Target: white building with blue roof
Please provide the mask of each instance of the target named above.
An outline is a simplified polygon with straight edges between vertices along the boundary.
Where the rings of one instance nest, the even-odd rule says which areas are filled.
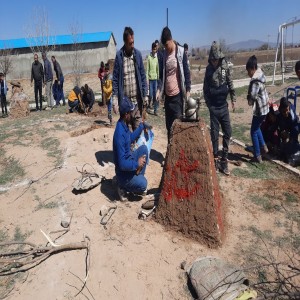
[[[80,51],[80,58],[82,62],[82,73],[98,72],[101,60],[105,63],[115,58],[116,52],[116,42],[113,33],[109,31],[107,32],[102,32],[88,33],[73,35],[63,35],[40,37],[25,38],[5,40],[0,40],[0,50],[10,49],[12,56],[13,70],[7,75],[8,79],[26,78],[30,76],[32,62],[34,53],[37,52],[39,56],[39,59],[42,63],[41,53],[42,49],[46,50],[49,61],[52,55],[55,55],[61,66],[64,74],[73,73],[73,66],[74,54],[76,51]]]

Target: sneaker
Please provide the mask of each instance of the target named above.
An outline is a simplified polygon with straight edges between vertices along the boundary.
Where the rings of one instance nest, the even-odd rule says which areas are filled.
[[[149,108],[146,109],[148,110],[146,110],[148,114],[154,114],[154,110]]]
[[[261,148],[261,152],[264,154],[267,154],[269,151],[267,145],[266,144]]]
[[[122,202],[126,202],[128,199],[126,194],[127,194],[125,190],[121,189],[118,185],[117,191],[119,196],[120,201]]]
[[[154,115],[157,116],[158,116],[158,115],[157,111],[154,111]]]
[[[228,176],[230,175],[230,173],[228,167],[228,160],[226,159],[222,160],[224,159],[222,159],[219,164],[219,168],[222,173]]]
[[[254,158],[255,162],[259,163],[259,164],[263,162],[262,160],[262,156],[260,155]]]

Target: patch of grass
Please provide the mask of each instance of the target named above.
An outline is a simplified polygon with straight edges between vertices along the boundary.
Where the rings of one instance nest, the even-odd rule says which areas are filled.
[[[259,283],[264,282],[268,281],[267,280],[267,275],[265,270],[259,270],[258,273],[258,278],[257,278]]]
[[[265,241],[271,241],[272,239],[272,232],[270,230],[266,230],[262,231],[260,230],[256,227],[252,225],[253,226],[249,226],[248,229],[250,231],[255,235],[261,239]]]
[[[252,195],[251,197],[250,195],[250,200],[255,204],[261,207],[266,211],[271,211],[273,209],[273,205],[271,201],[266,197],[264,197],[256,195]]]
[[[37,133],[39,136],[46,136],[48,132],[49,131],[44,128],[38,128]]]
[[[0,142],[4,141],[5,140],[9,137],[10,137],[10,134],[9,134],[5,132],[0,132]]]
[[[272,163],[267,161],[265,161],[261,164],[249,163],[244,163],[246,164],[246,168],[240,168],[242,167],[234,168],[231,173],[231,174],[237,177],[240,177],[252,179],[272,179],[277,178],[277,174],[280,174],[274,169],[276,169]]]
[[[293,211],[289,211],[287,214],[287,219],[296,223],[299,229],[300,229],[300,212],[295,210],[291,210]]]
[[[41,199],[38,195],[34,195],[34,200],[40,202],[41,200]]]
[[[280,220],[278,219],[276,219],[275,222],[276,227],[280,228],[284,226]]]
[[[3,242],[7,240],[8,238],[7,232],[5,232],[5,231],[1,229],[0,232],[0,242]]]
[[[59,124],[55,124],[54,126],[54,130],[60,131],[64,131],[65,130],[65,126]]]
[[[236,139],[245,142],[243,143],[248,143],[251,141],[250,134],[250,127],[249,125],[237,124],[232,124],[232,137]]]
[[[245,95],[246,96],[248,92],[248,85],[246,86],[235,88],[235,92],[236,96],[237,97]]]
[[[278,247],[286,249],[291,248],[292,248],[297,251],[298,250],[300,249],[300,236],[296,235],[293,236],[291,235],[287,236],[283,236],[277,237],[275,239],[275,243],[277,246]]]
[[[291,203],[297,203],[299,200],[296,196],[287,192],[283,193],[283,194],[285,198],[286,202]]]
[[[15,229],[13,240],[16,241],[25,241],[28,237],[29,235],[30,237],[31,232],[25,232],[24,234],[18,225]]]
[[[16,160],[13,156],[9,156],[11,157],[5,158],[5,157],[1,159],[0,164],[1,168],[0,179],[0,185],[4,185],[24,176],[25,175],[25,171],[18,160]]]
[[[236,108],[234,113],[244,113],[245,112],[244,108]]]
[[[59,204],[56,202],[53,201],[45,204],[43,203],[39,203],[39,205],[37,206],[35,210],[38,211],[36,210],[45,209],[51,209],[59,207]]]
[[[41,141],[41,148],[47,151],[47,155],[48,157],[52,157],[56,159],[56,164],[59,165],[62,161],[62,150],[59,149],[60,143],[60,142],[57,138],[50,137],[46,138]]]
[[[210,114],[208,109],[205,103],[204,106],[203,105],[200,109],[200,118],[204,120],[206,124],[208,124],[209,126],[210,122]]]

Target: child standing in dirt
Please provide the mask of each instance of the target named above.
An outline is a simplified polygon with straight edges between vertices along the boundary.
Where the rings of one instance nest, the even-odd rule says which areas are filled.
[[[108,112],[108,118],[110,122],[110,125],[112,125],[112,103],[111,99],[112,95],[112,75],[109,68],[109,64],[107,63],[105,66],[105,74],[103,80],[103,90],[104,98],[103,98],[107,106]]]
[[[4,78],[4,74],[2,73],[0,73],[0,97],[2,112],[2,117],[4,118],[8,116],[7,108],[7,104],[6,97],[8,89],[6,82]]]
[[[230,94],[233,112],[235,108],[234,103],[236,100],[235,92],[232,79],[231,78],[231,71],[223,54],[218,43],[214,41],[211,47],[208,61],[209,63],[206,69],[203,88],[204,98],[210,113],[211,138],[216,170],[222,172],[226,175],[230,175],[228,168],[228,157],[229,145],[232,131],[231,126],[227,100],[228,93]],[[223,132],[223,148],[221,161],[219,159],[218,155],[219,145],[219,128],[220,124]]]
[[[253,144],[253,153],[255,161],[262,164],[262,159],[261,152],[265,153],[269,152],[267,147],[261,131],[260,127],[265,119],[269,111],[269,99],[267,91],[265,86],[266,78],[263,72],[257,65],[257,59],[255,55],[252,55],[248,60],[246,65],[246,69],[250,78],[251,78],[248,90],[247,100],[249,105],[253,107],[253,116],[251,126],[251,136]]]

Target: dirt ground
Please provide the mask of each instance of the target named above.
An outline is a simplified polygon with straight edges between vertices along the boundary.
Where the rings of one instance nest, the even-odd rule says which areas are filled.
[[[189,266],[197,257],[217,256],[242,268],[249,268],[247,274],[253,283],[257,283],[262,277],[262,265],[271,260],[292,263],[291,259],[299,262],[300,199],[299,178],[266,160],[262,165],[251,164],[249,154],[235,144],[231,145],[230,165],[231,176],[218,175],[224,203],[227,228],[222,247],[211,249],[176,232],[170,231],[151,218],[145,221],[138,219],[141,204],[145,202],[146,198],[124,203],[117,201],[117,192],[113,183],[114,169],[112,153],[112,142],[114,127],[109,126],[105,110],[86,116],[74,114],[65,114],[65,107],[53,111],[32,112],[29,117],[16,120],[0,119],[0,143],[1,147],[0,178],[15,171],[14,175],[1,181],[0,190],[1,209],[0,214],[0,242],[17,239],[26,240],[43,247],[48,243],[40,230],[45,231],[58,245],[79,242],[86,236],[90,238],[89,271],[86,286],[75,299],[192,299],[196,296],[189,290],[185,271],[179,265],[185,260]],[[0,298],[7,294],[7,299],[21,300],[38,299],[74,299],[81,288],[86,274],[86,252],[82,249],[55,254],[27,272],[17,275],[0,277]],[[153,124],[155,137],[149,163],[146,172],[149,193],[158,192],[163,169],[161,164],[168,148],[162,108],[159,117],[149,116],[149,122]],[[97,173],[105,178],[99,186],[85,193],[74,193],[72,186],[84,164],[90,164],[85,168],[93,168]],[[233,124],[249,125],[251,113],[242,101],[238,113],[232,114]],[[106,226],[101,225],[99,212],[103,205],[117,208]],[[52,231],[61,230],[61,221],[70,220],[72,215],[70,231],[65,234],[48,234]]]

